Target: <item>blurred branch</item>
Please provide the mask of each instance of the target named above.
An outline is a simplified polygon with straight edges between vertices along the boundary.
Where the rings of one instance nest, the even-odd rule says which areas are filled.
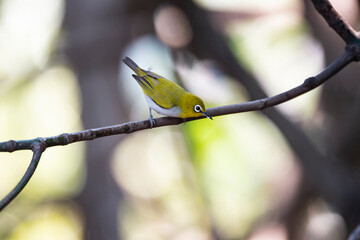
[[[328,24],[346,43],[347,44],[351,44],[355,42],[359,42],[360,41],[359,37],[359,33],[355,31],[339,13],[333,7],[329,0],[312,0],[312,2],[314,6],[317,11],[325,20]]]
[[[11,152],[19,150],[24,150],[28,149],[34,152],[32,160],[26,172],[21,180],[16,186],[0,203],[0,211],[10,203],[23,189],[33,174],[38,164],[42,153],[46,148],[56,146],[67,145],[75,142],[93,140],[102,137],[121,134],[129,134],[138,131],[150,128],[150,123],[147,119],[146,121],[130,122],[118,125],[94,129],[90,129],[73,133],[66,133],[51,137],[33,139],[16,141],[12,140],[0,143],[0,152]],[[244,103],[229,105],[207,109],[208,113],[213,116],[220,116],[230,114],[252,111],[261,110],[283,103],[312,90],[323,83],[347,65],[356,59],[356,53],[348,50],[330,65],[315,77],[311,77],[307,79],[299,86],[274,96]],[[175,125],[203,118],[190,118],[186,119],[166,117],[156,118],[155,128],[164,126]]]
[[[349,240],[360,240],[360,226],[358,226],[351,234],[348,239]]]

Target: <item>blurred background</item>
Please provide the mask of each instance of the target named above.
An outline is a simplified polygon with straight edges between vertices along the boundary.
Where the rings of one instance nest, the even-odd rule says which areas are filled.
[[[360,187],[359,170],[360,148],[359,68],[352,63],[319,89],[274,108],[262,111],[217,117],[212,121],[206,119],[175,126],[147,130],[124,136],[115,136],[47,149],[42,156],[39,166],[26,188],[0,215],[0,239],[38,239],[213,240],[248,239],[253,240],[284,240],[288,239],[343,240],[360,222]],[[131,72],[120,60],[128,55],[143,68],[151,70],[176,82],[203,99],[207,107],[243,102],[276,94],[301,84],[306,78],[317,74],[344,51],[344,44],[313,9],[310,1],[290,0],[168,0],[113,0],[93,1],[71,0],[0,0],[0,141],[29,139],[147,119],[148,107],[140,88],[131,76]],[[0,153],[0,197],[5,196],[17,183],[26,169],[31,157],[31,152]],[[359,25],[359,2],[355,0],[333,0],[334,7],[355,27]]]

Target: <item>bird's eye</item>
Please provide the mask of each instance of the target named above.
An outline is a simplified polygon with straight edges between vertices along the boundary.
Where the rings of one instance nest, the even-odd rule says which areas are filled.
[[[197,113],[202,112],[202,107],[199,105],[195,105],[194,108],[195,112],[199,112]]]

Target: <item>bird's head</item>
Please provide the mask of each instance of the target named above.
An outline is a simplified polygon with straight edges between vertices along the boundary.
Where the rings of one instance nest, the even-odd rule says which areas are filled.
[[[190,93],[185,93],[180,102],[181,113],[180,116],[182,118],[196,117],[205,116],[210,119],[212,119],[212,118],[206,111],[205,106],[202,100],[198,97]]]

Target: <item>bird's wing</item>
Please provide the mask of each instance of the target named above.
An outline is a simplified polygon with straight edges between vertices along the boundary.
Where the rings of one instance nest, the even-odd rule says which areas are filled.
[[[141,87],[144,93],[160,107],[165,109],[169,109],[173,107],[178,105],[179,99],[177,92],[179,89],[183,90],[179,86],[172,82],[156,74],[148,71],[146,76],[140,77],[134,74],[133,76]]]
[[[147,95],[151,94],[154,90],[154,86],[153,88],[154,83],[150,83],[150,81],[153,82],[145,76],[141,77],[138,76],[134,74],[132,75],[135,80],[136,80],[143,90]]]

